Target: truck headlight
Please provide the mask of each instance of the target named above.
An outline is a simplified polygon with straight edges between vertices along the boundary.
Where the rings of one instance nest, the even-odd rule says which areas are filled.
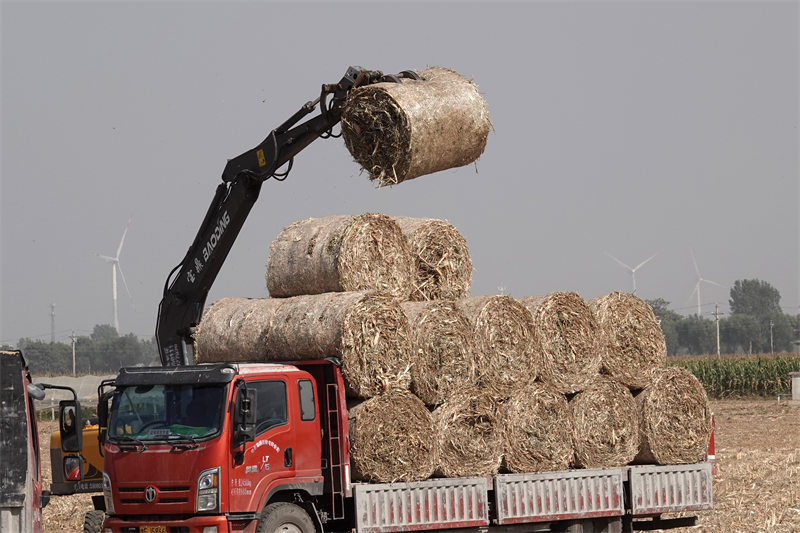
[[[103,472],[103,480],[102,484],[103,488],[103,494],[105,505],[105,509],[106,513],[110,514],[114,514],[114,504],[113,497],[112,486],[110,478],[107,473]]]
[[[220,467],[204,470],[199,476],[197,483],[196,508],[196,512],[201,512],[218,511],[219,507],[219,479]]]

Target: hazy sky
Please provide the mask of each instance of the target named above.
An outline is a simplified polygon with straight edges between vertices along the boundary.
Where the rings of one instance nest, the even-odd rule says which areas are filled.
[[[703,277],[727,287],[702,284],[702,313],[709,318],[716,301],[726,312],[730,286],[737,279],[760,278],[779,289],[785,312],[800,313],[798,282],[798,2],[318,2],[85,2],[3,2],[2,9],[2,206],[0,342],[14,344],[21,336],[50,340],[51,302],[56,304],[56,339],[88,334],[96,323],[112,324],[111,270],[95,253],[113,255],[129,217],[133,217],[120,260],[133,299],[119,286],[120,330],[149,338],[154,332],[158,304],[168,272],[184,256],[209,205],[226,161],[254,146],[328,83],[338,81],[350,64],[392,72],[441,64],[474,79],[487,100],[494,129],[478,165],[438,173],[390,188],[376,189],[339,140],[318,140],[298,156],[286,182],[267,182],[207,301],[227,296],[267,297],[264,274],[269,244],[285,225],[306,217],[369,212],[448,219],[467,237],[474,266],[472,294],[541,295],[556,291],[576,291],[587,299],[631,287],[630,275],[604,253],[633,266],[659,253],[636,273],[639,297],[667,299],[682,314],[696,313],[693,249]]]

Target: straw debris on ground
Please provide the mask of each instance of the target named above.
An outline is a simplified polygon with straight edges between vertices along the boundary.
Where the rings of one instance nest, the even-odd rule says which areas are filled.
[[[602,334],[596,315],[585,301],[575,292],[557,292],[544,296],[523,298],[520,300],[532,313],[536,335],[539,341],[543,361],[540,378],[562,393],[568,394],[578,392],[586,387],[598,376],[601,366]]]
[[[414,262],[406,238],[395,222],[388,216],[377,213],[367,213],[360,215],[338,215],[297,221],[285,228],[271,244],[266,273],[266,284],[271,297],[281,297],[332,292],[370,291],[402,299],[407,299],[412,291]]]
[[[386,82],[360,87],[352,91],[343,112],[341,123],[345,145],[353,157],[380,186],[397,184],[424,175],[451,168],[467,165],[477,160],[484,151],[491,126],[486,103],[474,83],[452,70],[440,67],[432,67],[419,72],[421,80],[403,79],[398,83]]]
[[[711,431],[711,413],[706,393],[697,378],[687,369],[676,367],[668,367],[655,372],[652,380],[636,397],[640,423],[640,450],[634,461],[639,463],[674,464],[689,464],[702,461],[705,456]]]
[[[641,389],[648,384],[654,371],[664,366],[666,361],[666,343],[663,332],[650,306],[645,302],[633,294],[621,292],[613,292],[604,296],[591,300],[589,304],[596,313],[605,339],[602,355],[603,370],[617,380],[625,384],[632,389]]]
[[[473,269],[466,240],[453,225],[444,220],[403,217],[392,217],[408,240],[410,250],[415,262],[414,286],[409,299],[415,301],[421,301],[443,299],[452,300],[464,297],[469,293]]]
[[[348,409],[352,478],[358,480],[385,483],[403,481],[417,481],[429,478],[435,470],[435,439],[432,416],[422,401],[410,392],[394,390],[372,398]]]

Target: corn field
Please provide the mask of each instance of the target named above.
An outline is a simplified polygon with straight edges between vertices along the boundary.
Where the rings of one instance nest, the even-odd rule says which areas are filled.
[[[690,357],[670,357],[667,364],[686,367],[698,378],[711,398],[758,396],[764,397],[791,393],[791,385],[790,372],[800,372],[800,356],[787,354],[779,355],[762,354],[758,355],[725,355],[718,358],[714,356]]]

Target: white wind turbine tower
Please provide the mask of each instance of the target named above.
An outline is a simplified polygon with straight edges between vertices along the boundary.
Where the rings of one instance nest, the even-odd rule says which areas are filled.
[[[125,237],[131,222],[130,218],[125,227],[118,247],[116,251],[116,255],[112,257],[104,255],[98,253],[97,255],[108,263],[110,263],[112,268],[112,288],[113,310],[114,327],[119,334],[118,306],[117,289],[117,271],[119,271],[120,276],[129,298],[132,298],[123,274],[120,264],[120,254],[124,243]]]
[[[709,283],[720,287],[724,286],[714,281],[703,278],[701,274],[698,266],[696,260],[693,250],[690,249],[690,251],[694,267],[697,274],[697,282],[693,291],[689,298],[696,293],[697,301],[697,315],[701,317],[701,302],[700,287],[702,282]]]
[[[608,252],[604,252],[605,254],[616,262],[630,273],[632,281],[632,293],[635,294],[637,287],[636,285],[635,272],[644,265],[655,257],[658,253],[654,254],[634,267],[630,267],[630,266],[624,263],[612,255]]]

